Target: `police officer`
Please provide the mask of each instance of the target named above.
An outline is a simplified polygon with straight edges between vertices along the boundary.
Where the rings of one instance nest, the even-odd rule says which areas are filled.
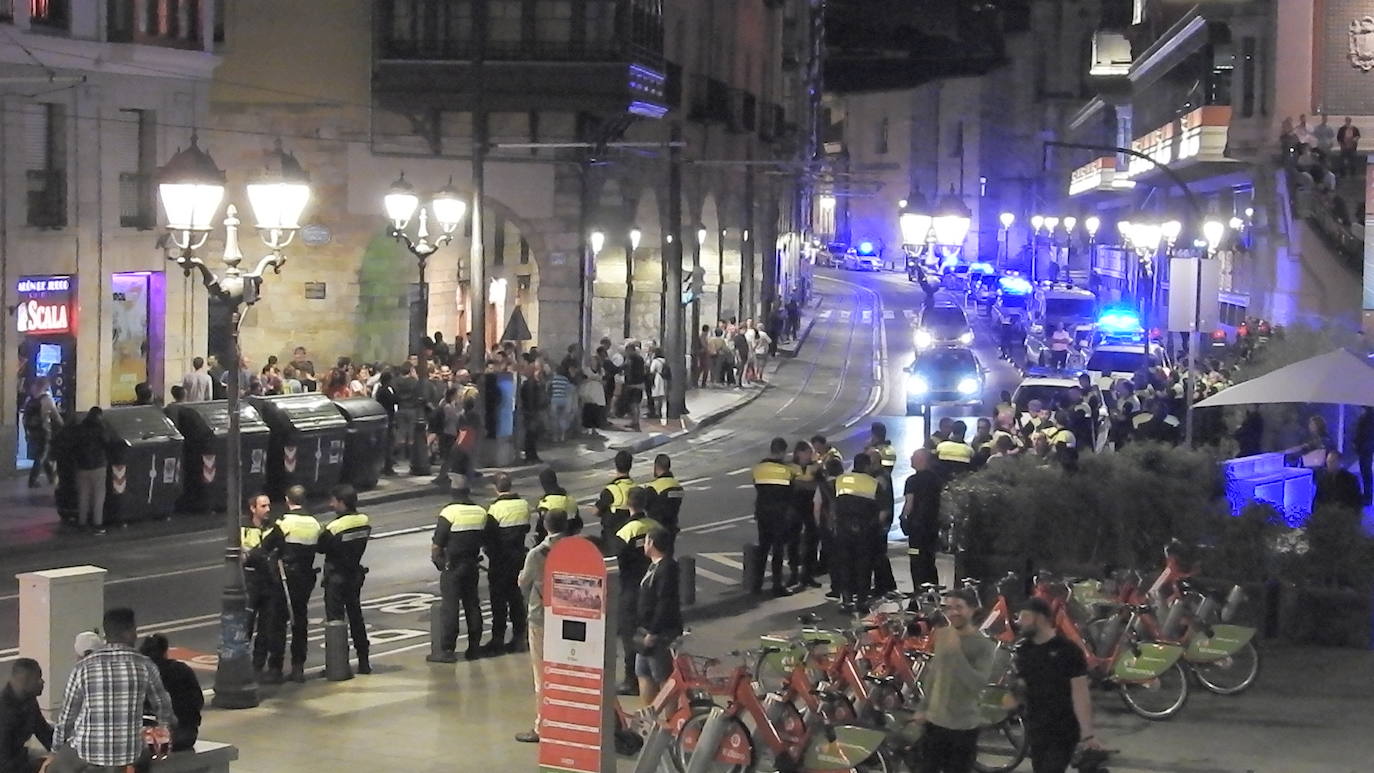
[[[974,454],[973,448],[964,441],[968,426],[962,421],[955,421],[949,438],[936,446],[935,455],[940,463],[944,477],[947,481],[973,468]]]
[[[817,573],[817,553],[819,546],[819,538],[815,507],[819,479],[823,474],[821,467],[814,459],[812,446],[807,441],[799,441],[794,447],[791,465],[794,474],[792,496],[793,518],[794,528],[790,529],[788,541],[788,561],[790,568],[788,587],[821,587],[814,579]]]
[[[874,422],[871,426],[869,448],[877,450],[880,458],[880,469],[874,472],[882,472],[890,477],[896,464],[896,451],[888,437],[887,428],[882,422]]]
[[[877,482],[876,499],[878,510],[878,523],[869,536],[873,580],[872,585],[875,595],[882,596],[896,592],[897,586],[887,551],[887,536],[893,523],[895,496],[890,471],[882,467],[882,456],[879,449],[868,449],[866,454],[869,458],[869,470]]]
[[[487,510],[473,501],[466,476],[458,474],[453,476],[452,502],[440,511],[432,539],[431,558],[440,575],[441,604],[439,641],[435,651],[426,658],[431,662],[456,663],[456,645],[459,632],[459,611],[460,605],[467,626],[468,640],[465,657],[468,661],[480,658],[481,650],[479,645],[483,631],[483,622],[478,587],[481,552],[495,533],[496,525]]]
[[[638,596],[643,578],[649,567],[650,561],[643,548],[648,533],[661,526],[648,516],[646,509],[648,501],[647,491],[641,487],[634,487],[627,496],[629,518],[610,539],[611,553],[617,556],[621,585],[619,597],[619,617],[618,630],[624,657],[624,679],[617,692],[622,695],[639,695],[639,689],[635,671]]]
[[[293,485],[287,489],[285,498],[287,509],[278,519],[273,529],[264,535],[264,547],[268,549],[284,582],[289,608],[291,670],[288,678],[294,682],[304,682],[304,665],[307,656],[308,640],[307,636],[309,600],[317,581],[318,572],[314,565],[319,539],[322,529],[318,520],[304,511],[306,492],[303,486]]]
[[[512,491],[512,481],[507,473],[498,473],[493,481],[498,495],[488,510],[494,529],[487,548],[489,585],[492,609],[492,638],[484,649],[490,653],[513,652],[527,647],[527,624],[526,609],[518,588],[518,574],[524,562],[526,540],[531,528],[531,513],[528,502]],[[505,639],[508,618],[511,625],[513,637],[508,644]]]
[[[252,627],[249,634],[253,640],[252,665],[259,681],[265,684],[280,684],[283,680],[283,666],[285,647],[286,598],[281,578],[269,547],[264,545],[264,536],[273,529],[270,498],[265,494],[257,494],[248,500],[250,525],[241,527],[241,543],[245,582],[249,605],[253,612]]]
[[[654,460],[653,469],[654,478],[644,487],[649,491],[647,511],[650,517],[675,534],[680,530],[679,518],[680,510],[684,497],[684,489],[671,472],[671,458],[666,454],[658,454]]]
[[[762,573],[771,553],[772,593],[777,597],[792,595],[782,583],[784,553],[791,524],[793,469],[784,462],[788,444],[782,437],[771,440],[769,455],[752,468],[752,477],[756,492],[755,515],[759,545],[759,552],[755,578],[751,578],[756,587],[762,588]]]
[[[831,457],[825,462],[824,473],[818,480],[814,509],[822,548],[821,554],[826,563],[822,566],[829,566],[830,589],[825,595],[827,599],[840,600],[840,579],[841,570],[834,558],[836,554],[835,539],[835,520],[834,505],[837,479],[844,474],[843,465],[839,458]]]
[[[834,459],[843,463],[843,458],[840,452],[835,447],[830,444],[825,436],[817,434],[811,438],[811,443],[815,460],[820,466],[823,472],[828,465],[829,460]]]
[[[928,449],[933,450],[942,442],[948,439],[951,434],[954,422],[950,417],[944,417],[939,420],[937,430],[930,435],[925,444]]]
[[[368,516],[357,511],[357,494],[351,485],[341,484],[332,488],[330,494],[330,507],[337,517],[324,526],[319,538],[318,549],[325,557],[323,580],[326,619],[330,621],[347,620],[357,658],[357,673],[370,674],[369,643],[362,613],[360,597],[367,569],[362,562],[372,531]]]
[[[596,514],[602,525],[602,541],[605,546],[629,518],[628,499],[629,491],[636,486],[629,474],[633,463],[633,457],[627,450],[620,450],[614,457],[616,475],[602,490],[595,504]]]
[[[527,543],[527,547],[532,547],[542,542],[548,534],[547,517],[550,512],[559,511],[566,513],[569,521],[569,534],[578,534],[584,525],[576,502],[559,483],[556,473],[552,468],[544,468],[539,477],[543,494],[536,506],[537,522],[532,540]]]
[[[872,570],[872,534],[879,529],[879,508],[877,500],[878,481],[869,473],[870,457],[864,453],[855,457],[852,471],[838,476],[835,481],[835,495],[833,506],[835,560],[832,565],[841,600],[840,611],[850,612],[867,603],[869,592],[869,580]]]

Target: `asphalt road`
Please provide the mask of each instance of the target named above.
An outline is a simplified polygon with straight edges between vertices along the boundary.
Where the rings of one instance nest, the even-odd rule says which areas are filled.
[[[751,607],[742,590],[742,545],[755,540],[749,468],[766,454],[769,439],[778,435],[793,441],[822,432],[849,457],[864,445],[870,420],[884,421],[899,451],[898,482],[907,474],[907,456],[927,435],[921,418],[905,416],[904,369],[912,361],[911,320],[923,304],[923,294],[902,275],[822,271],[815,285],[822,298],[811,333],[798,357],[783,364],[763,395],[719,424],[639,456],[633,475],[647,479],[653,454],[667,453],[673,456],[675,473],[687,490],[679,554],[697,556],[697,614],[740,614]],[[4,576],[0,578],[0,662],[16,657],[18,605],[15,572],[89,563],[107,567],[106,606],[127,605],[137,609],[143,631],[164,631],[195,666],[212,670],[217,639],[222,547],[219,532],[209,531],[106,544],[97,541],[5,558]],[[365,561],[371,569],[363,595],[375,654],[428,646],[429,607],[437,598],[437,576],[428,560],[429,529],[445,499],[435,495],[368,508],[376,530]],[[1013,388],[1018,377],[1011,367],[997,360],[989,329],[979,327],[974,348],[989,369],[984,400],[995,402],[1000,390]],[[588,502],[611,475],[591,469],[560,476],[571,493]],[[532,474],[516,479],[516,490],[533,498],[539,490]],[[312,623],[322,618],[322,599],[315,593]],[[322,652],[310,655],[313,665],[322,662]],[[322,639],[321,624],[311,630]],[[933,420],[947,414],[937,408]]]

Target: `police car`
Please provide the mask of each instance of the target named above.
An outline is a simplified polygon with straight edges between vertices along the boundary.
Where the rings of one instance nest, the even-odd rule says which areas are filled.
[[[913,334],[914,347],[918,352],[933,348],[945,346],[971,346],[974,340],[974,333],[963,310],[947,300],[938,300],[935,305],[927,306],[922,312],[917,326]]]
[[[1097,387],[1105,391],[1110,389],[1113,383],[1121,379],[1131,380],[1138,370],[1170,365],[1166,351],[1156,341],[1151,341],[1147,359],[1145,343],[1145,332],[1136,314],[1129,310],[1107,309],[1099,319],[1094,335],[1092,352],[1088,356],[1084,367]]]
[[[1022,276],[1011,272],[997,279],[997,294],[990,313],[996,323],[1010,322],[1016,316],[1029,323],[1029,311],[1033,287],[1031,283]]]
[[[1065,399],[1069,390],[1080,387],[1078,377],[1081,371],[1032,368],[1013,392],[1012,401],[1018,417],[1026,413],[1031,402],[1037,401],[1052,414]],[[1097,416],[1094,422],[1093,448],[1100,450],[1106,443],[1109,426],[1109,412],[1099,394]],[[1081,447],[1084,443],[1082,438],[1077,438]],[[1092,395],[1083,395],[1086,399]]]
[[[860,242],[856,247],[850,248],[845,255],[844,268],[856,270],[879,271],[881,267],[881,249],[874,242],[866,240]]]
[[[936,405],[958,405],[975,406],[981,404],[985,372],[970,349],[962,347],[936,347],[919,352],[911,366],[907,367],[906,400],[907,415],[928,415],[929,408]]]
[[[993,265],[984,262],[970,264],[966,299],[967,303],[973,305],[975,312],[986,316],[991,314],[991,310],[998,297],[999,283],[1003,277],[998,276]]]

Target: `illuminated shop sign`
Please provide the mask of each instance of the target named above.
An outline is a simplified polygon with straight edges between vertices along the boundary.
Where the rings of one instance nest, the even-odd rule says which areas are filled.
[[[20,299],[16,307],[17,330],[21,333],[41,335],[73,332],[74,327],[73,290],[74,278],[70,276],[45,276],[41,277],[21,277],[15,287]]]

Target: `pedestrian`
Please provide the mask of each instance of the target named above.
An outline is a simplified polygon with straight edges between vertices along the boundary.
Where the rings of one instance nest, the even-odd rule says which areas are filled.
[[[445,487],[450,486],[449,475],[453,461],[455,449],[459,433],[462,410],[458,403],[459,390],[455,387],[450,387],[446,391],[442,401],[437,409],[437,427],[439,431],[437,436],[438,452],[440,467],[432,483]]]
[[[432,349],[435,360],[442,366],[452,366],[452,353],[449,346],[444,340],[443,335],[441,331],[435,331],[433,337],[433,344]]]
[[[144,740],[144,714],[151,715],[158,726],[172,728],[176,722],[172,701],[153,662],[133,648],[138,641],[134,611],[123,607],[106,610],[102,623],[106,644],[76,663],[68,679],[52,739],[53,757],[47,769],[53,773],[89,773],[123,768],[148,762],[148,748]]]
[[[249,629],[252,642],[252,663],[257,681],[266,684],[279,684],[284,680],[283,667],[285,650],[286,620],[288,614],[285,588],[279,566],[271,552],[271,543],[265,544],[267,534],[275,529],[270,498],[265,494],[260,493],[250,497],[247,503],[249,524],[241,528],[240,542],[244,576],[252,618]]]
[[[979,698],[988,680],[997,646],[992,640],[982,635],[972,623],[973,614],[980,608],[976,595],[969,589],[958,589],[946,594],[942,603],[943,615],[948,624],[935,629],[933,636],[933,654],[920,673],[923,697],[915,719],[925,724],[921,770],[925,773],[970,773],[974,769],[979,731],[982,723]]]
[[[176,405],[186,402],[185,397],[185,389],[180,385],[175,384],[170,387],[169,391],[171,399],[170,405]]]
[[[286,509],[263,536],[263,547],[268,553],[285,588],[287,619],[291,636],[290,652],[291,658],[290,681],[301,683],[305,682],[304,665],[307,657],[308,637],[309,601],[316,583],[315,557],[322,528],[318,520],[304,510],[306,491],[302,485],[291,485],[285,492]]]
[[[665,409],[667,401],[669,385],[670,368],[661,348],[656,348],[652,353],[649,365],[648,416],[656,420],[664,420],[667,416]]]
[[[888,436],[888,430],[883,422],[873,422],[870,427],[870,435],[867,449],[878,450],[880,457],[880,465],[881,471],[890,476],[896,464],[896,452]]]
[[[601,368],[604,361],[604,350],[598,349],[591,362],[589,375],[579,385],[579,395],[582,405],[582,427],[589,435],[595,435],[597,429],[605,427],[605,400],[601,377]]]
[[[919,593],[926,584],[939,584],[936,556],[939,544],[940,522],[940,502],[943,485],[941,477],[934,469],[933,453],[926,449],[918,449],[912,454],[911,461],[913,471],[904,484],[904,502],[899,525],[908,538],[908,553],[913,593]]]
[[[666,454],[658,454],[653,463],[653,477],[645,486],[648,492],[648,502],[646,509],[651,518],[675,534],[680,530],[680,512],[684,497],[684,489],[674,476],[671,469],[671,458]]]
[[[712,366],[710,350],[711,328],[707,325],[703,325],[698,335],[693,338],[693,363],[694,367],[692,384],[702,388],[707,387],[712,371]]]
[[[840,611],[847,613],[867,607],[870,577],[872,572],[873,541],[872,535],[879,530],[878,481],[869,473],[870,457],[866,454],[858,454],[854,459],[852,471],[838,476],[835,480],[835,498],[832,506],[834,527],[834,559],[831,563],[831,573],[839,575],[836,579],[840,596]]]
[[[1311,131],[1316,148],[1328,164],[1334,165],[1335,161],[1333,152],[1336,142],[1336,130],[1329,123],[1329,115],[1325,114],[1321,115],[1319,123]]]
[[[1074,338],[1065,325],[1052,325],[1048,326],[1051,330],[1049,343],[1050,359],[1049,365],[1054,369],[1062,370],[1067,367],[1069,350]]]
[[[973,469],[974,450],[965,440],[967,425],[963,420],[957,420],[951,426],[949,437],[938,444],[934,450],[935,455],[940,465],[942,476],[946,482]]]
[[[675,534],[661,525],[651,529],[645,539],[643,550],[649,561],[649,566],[641,582],[636,615],[639,624],[637,634],[640,647],[636,660],[636,672],[640,696],[646,705],[652,705],[661,687],[672,671],[671,645],[683,632],[678,565],[674,557]]]
[[[528,502],[513,491],[510,475],[502,471],[493,478],[497,496],[487,511],[491,518],[491,536],[487,545],[489,593],[492,610],[492,637],[483,650],[488,653],[514,652],[525,648],[527,634],[525,608],[518,587],[518,573],[524,563],[526,538],[532,527],[532,516]],[[508,620],[512,631],[511,641],[505,641]]]
[[[622,449],[616,453],[613,461],[616,473],[612,480],[603,487],[595,504],[596,515],[600,522],[603,545],[608,545],[610,540],[630,517],[628,498],[630,491],[637,486],[630,476],[633,458],[630,452]]]
[[[43,758],[32,754],[26,745],[33,738],[45,749],[51,751],[53,747],[53,728],[44,717],[37,699],[44,692],[45,686],[42,669],[37,661],[25,656],[13,661],[8,681],[0,692],[0,773],[38,773],[43,763]]]
[[[1365,494],[1362,493],[1360,483],[1356,476],[1344,467],[1340,453],[1334,449],[1326,453],[1324,467],[1315,474],[1315,506],[1328,506],[1360,510],[1363,505]]]
[[[548,522],[550,514],[556,512],[562,512],[568,521],[571,535],[580,533],[584,526],[577,503],[559,483],[556,472],[551,468],[547,467],[541,470],[539,477],[543,495],[536,506],[537,522],[534,531],[533,544],[540,544],[550,532]]]
[[[769,358],[776,351],[776,346],[771,336],[761,328],[756,328],[753,345],[754,379],[762,384],[767,380],[764,378]]]
[[[866,455],[870,458],[869,468],[877,484],[875,497],[878,509],[878,523],[869,536],[869,548],[872,552],[871,564],[872,576],[872,588],[875,596],[884,597],[896,593],[897,587],[887,550],[888,536],[895,516],[895,501],[894,484],[890,474],[882,465],[881,452],[877,449],[870,449]]]
[[[624,370],[624,382],[622,388],[626,413],[630,418],[630,431],[640,432],[641,428],[642,405],[646,380],[648,376],[648,366],[640,353],[638,342],[627,345]]]
[[[369,516],[358,511],[357,493],[349,484],[338,484],[330,490],[330,508],[337,517],[324,526],[319,538],[318,549],[325,557],[322,586],[324,590],[325,616],[327,621],[347,620],[357,659],[357,671],[361,674],[371,674],[369,657],[370,649],[364,618],[362,614],[360,596],[368,570],[362,562],[372,531]]]
[[[213,399],[213,381],[206,369],[205,359],[198,356],[193,358],[191,371],[185,374],[182,381],[182,386],[186,394],[187,402],[204,402]]]
[[[639,588],[650,563],[644,551],[644,543],[650,531],[663,527],[647,515],[648,495],[643,487],[633,487],[627,495],[628,518],[609,538],[608,553],[617,557],[620,580],[618,634],[622,646],[623,660],[623,679],[618,688],[619,695],[639,695],[636,667],[638,617],[637,617]]]
[[[748,364],[752,356],[752,348],[743,328],[736,327],[730,339],[730,350],[732,365],[730,378],[733,385],[740,388],[748,386],[749,378],[747,374]]]
[[[787,452],[787,440],[778,437],[771,441],[768,455],[751,469],[756,494],[754,512],[758,537],[758,551],[754,578],[748,578],[753,588],[762,589],[764,568],[771,558],[772,592],[776,598],[792,595],[783,582],[783,569],[784,557],[792,520],[792,485],[795,471],[783,460]]]
[[[395,475],[394,467],[398,428],[397,403],[397,398],[393,385],[394,374],[388,369],[381,373],[378,384],[373,394],[373,398],[382,406],[386,413],[387,419],[386,431],[383,454],[383,475]]]
[[[411,448],[422,441],[423,435],[416,432],[417,421],[422,418],[423,396],[414,363],[407,362],[401,365],[400,376],[391,383],[397,407],[396,412],[394,437],[396,450],[403,459],[415,459]]]
[[[200,682],[193,669],[184,662],[169,657],[169,641],[165,635],[158,633],[145,637],[139,647],[140,653],[149,658],[156,668],[171,701],[173,714],[176,720],[170,734],[170,751],[182,751],[194,748],[202,720],[202,712],[204,705],[204,695]]]
[[[725,383],[726,373],[729,368],[730,349],[724,336],[724,327],[717,327],[708,340],[708,358],[710,365],[710,384],[720,386]]]
[[[1336,139],[1340,152],[1340,169],[1343,176],[1355,173],[1358,168],[1358,146],[1361,136],[1359,128],[1354,125],[1351,117],[1347,116],[1341,128],[1337,130]]]
[[[787,321],[786,338],[795,342],[799,337],[801,312],[800,304],[794,296],[793,298],[789,299],[786,305],[786,313]]]
[[[302,383],[304,391],[312,392],[317,390],[316,374],[314,364],[309,358],[305,346],[298,346],[294,348],[290,364],[295,370]]]
[[[767,321],[766,332],[770,340],[769,347],[769,356],[776,356],[778,346],[781,341],[786,324],[783,310],[779,307],[775,307],[769,316]]]
[[[29,456],[33,463],[28,476],[28,487],[33,488],[37,487],[40,472],[46,476],[50,486],[55,482],[55,464],[51,456],[51,446],[57,432],[63,425],[62,417],[51,394],[49,380],[45,377],[39,377],[32,382],[28,396],[22,409],[22,420]]]
[[[823,473],[821,466],[814,458],[814,449],[808,441],[799,441],[794,445],[791,465],[793,472],[792,493],[792,515],[788,538],[788,560],[790,571],[788,586],[798,588],[821,587],[816,580],[818,565],[819,536],[815,510],[815,502],[819,480]]]
[[[840,577],[843,571],[835,559],[836,554],[835,537],[836,532],[834,506],[837,479],[844,474],[843,462],[838,458],[820,455],[824,459],[823,470],[824,474],[819,478],[814,503],[814,516],[817,523],[820,542],[820,552],[818,558],[818,571],[828,572],[830,580],[830,588],[824,598],[838,602],[841,598]]]
[[[549,402],[543,370],[539,367],[532,367],[520,386],[520,406],[523,428],[523,446],[524,462],[538,464],[541,460],[538,454],[538,443],[544,429],[544,418],[549,406]]]
[[[70,446],[74,455],[78,504],[76,519],[78,526],[88,526],[98,535],[105,535],[104,516],[108,462],[107,449],[108,434],[103,421],[103,410],[98,406],[93,406],[74,430]]]
[[[1033,773],[1066,773],[1077,748],[1101,749],[1095,735],[1091,698],[1085,657],[1081,648],[1058,633],[1050,605],[1042,599],[1030,598],[1022,605],[1018,614],[1018,624],[1022,638],[1014,650],[1013,662],[1025,708],[1024,718]]]
[[[466,476],[458,473],[451,491],[451,502],[440,511],[432,538],[431,561],[440,574],[439,638],[427,660],[431,662],[456,663],[456,645],[459,634],[460,607],[467,627],[467,644],[465,659],[472,661],[481,657],[480,641],[484,629],[479,592],[480,564],[481,553],[488,545],[495,530],[495,523],[486,508],[474,503]]]
[[[524,743],[538,743],[541,725],[544,648],[544,577],[548,556],[557,542],[575,533],[573,525],[565,509],[551,509],[545,513],[543,523],[548,530],[548,535],[526,555],[524,565],[518,576],[518,586],[527,603],[528,641],[534,678],[535,704],[535,720],[533,729],[516,734],[515,740]]]
[[[549,383],[549,394],[552,423],[551,432],[553,441],[559,443],[566,442],[568,432],[574,422],[577,405],[577,392],[570,369],[565,364],[559,366]]]

